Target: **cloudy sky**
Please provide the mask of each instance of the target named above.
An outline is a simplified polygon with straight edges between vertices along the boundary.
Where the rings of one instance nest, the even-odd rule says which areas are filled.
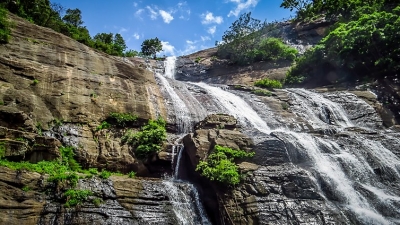
[[[243,13],[251,11],[252,17],[269,22],[289,17],[293,13],[288,10],[282,9],[279,6],[283,0],[195,0],[120,0],[116,1],[104,0],[52,0],[51,2],[59,3],[66,8],[78,8],[82,11],[83,25],[87,27],[93,37],[96,33],[120,33],[124,38],[129,49],[140,51],[141,43],[146,39],[158,37],[163,43],[163,52],[158,55],[186,55],[205,48],[214,47],[216,41],[220,41],[223,34],[236,19]]]

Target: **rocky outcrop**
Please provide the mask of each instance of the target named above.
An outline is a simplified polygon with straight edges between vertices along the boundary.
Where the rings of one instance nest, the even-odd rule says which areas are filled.
[[[19,130],[10,129],[5,127],[0,127],[0,147],[5,151],[0,153],[0,157],[8,159],[22,161],[20,160],[28,161],[34,163],[44,160],[50,161],[60,157],[60,154],[58,149],[61,145],[60,141],[54,138],[42,136],[37,134],[28,132],[24,132]]]
[[[89,179],[80,179],[76,188],[78,190],[89,190],[94,194],[85,201],[75,207],[67,208],[57,195],[50,194],[47,184],[47,177],[33,172],[11,170],[3,167],[0,167],[0,199],[0,223],[13,225],[28,224],[38,224],[42,225],[53,224],[141,224],[177,224],[177,219],[171,205],[170,196],[162,180],[158,179],[133,179],[125,177],[113,176],[106,180],[94,177]]]
[[[239,131],[235,129],[236,127],[237,120],[232,116],[224,114],[214,114],[208,116],[195,127],[197,128],[193,134],[188,134],[183,138],[183,142],[185,147],[185,151],[190,159],[193,168],[195,168],[200,160],[205,160],[209,153],[211,153],[215,145],[219,145],[228,147],[234,149],[251,150],[253,143],[251,139]]]
[[[160,116],[166,118],[165,104],[152,72],[145,69],[144,61],[140,59],[127,59],[107,55],[90,48],[76,41],[50,29],[37,26],[9,13],[10,18],[13,22],[12,37],[9,43],[0,45],[0,125],[11,129],[41,133],[61,140],[62,144],[74,146],[79,160],[85,167],[97,167],[123,171],[143,171],[143,166],[138,165],[137,161],[128,146],[121,144],[120,138],[123,134],[123,130],[119,132],[115,131],[111,133],[106,131],[96,132],[96,127],[113,112],[134,114],[142,121]]]

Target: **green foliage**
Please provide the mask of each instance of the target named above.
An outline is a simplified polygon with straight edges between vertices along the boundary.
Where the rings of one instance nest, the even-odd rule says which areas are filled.
[[[64,184],[66,183],[66,187],[67,186],[75,187],[77,184],[79,179],[79,175],[75,172],[67,171],[66,171],[59,173],[55,173],[51,175],[48,179],[49,182],[53,182],[57,184],[57,185]]]
[[[99,207],[102,203],[103,205],[103,200],[99,198],[94,198],[92,201],[93,204],[97,207]]]
[[[64,7],[57,3],[52,3],[48,0],[4,0],[0,6],[3,6],[11,12],[32,22],[38,25],[48,27],[54,30],[70,37],[90,47],[92,47],[111,55],[123,56],[126,45],[124,40],[120,34],[115,34],[115,37],[111,32],[111,41],[106,40],[97,37],[97,35],[93,38],[91,37],[87,28],[83,26],[82,13],[79,8],[71,9],[67,9],[65,13]],[[0,10],[0,42],[7,42],[9,37],[10,32],[7,20],[2,20],[6,11],[1,9]],[[65,16],[61,17],[62,13]]]
[[[71,25],[75,27],[78,27],[82,25],[83,24],[81,12],[78,8],[74,9],[67,9],[66,12],[65,16],[62,19],[65,23]]]
[[[148,124],[144,126],[137,132],[133,132],[132,130],[128,130],[121,139],[125,142],[132,145],[135,149],[135,154],[140,158],[145,158],[154,153],[158,152],[161,148],[162,145],[166,138],[166,131],[165,127],[166,123],[161,117],[156,120],[149,120]]]
[[[288,110],[289,109],[289,105],[285,102],[281,104],[283,110]]]
[[[111,123],[110,125],[107,121],[103,121],[98,127],[97,125],[96,131],[102,130],[103,129],[107,129],[111,127]]]
[[[222,43],[217,44],[218,49],[217,54],[219,57],[228,59],[233,63],[244,65],[255,62],[265,60],[263,61],[289,60],[294,60],[299,52],[296,49],[286,45],[279,38],[263,38],[261,30],[268,25],[265,23],[261,23],[261,21],[253,18],[251,18],[251,13],[245,13],[240,16],[239,19],[234,22],[224,34],[222,38]]]
[[[206,177],[212,181],[217,181],[224,184],[231,185],[237,185],[240,181],[240,176],[238,168],[234,161],[234,159],[254,156],[254,152],[249,153],[242,150],[237,150],[217,145],[214,148],[214,152],[209,155],[206,161],[200,161],[196,168],[196,171],[200,171],[201,175]]]
[[[156,38],[144,40],[142,44],[141,45],[141,51],[143,55],[148,56],[152,56],[155,60],[156,58],[156,54],[161,51],[162,51],[162,47],[163,47],[161,42],[156,36]]]
[[[65,199],[66,197],[66,203],[63,205],[68,208],[73,207],[74,207],[81,204],[88,199],[88,197],[92,196],[93,194],[94,193],[89,190],[80,190],[68,189],[64,194]]]
[[[137,116],[129,113],[120,113],[112,112],[114,113],[110,113],[110,118],[116,120],[117,124],[123,127],[124,127],[128,124],[126,123],[131,123],[137,120]]]
[[[5,143],[4,142],[0,142],[0,161],[5,155],[6,150]]]
[[[286,80],[287,83],[296,83],[305,82],[311,80],[320,79],[321,71],[335,71],[337,75],[336,82],[344,80],[348,80],[353,81],[367,77],[381,78],[385,76],[392,76],[398,73],[400,66],[397,62],[400,61],[400,49],[392,47],[398,45],[397,41],[400,37],[399,28],[400,30],[400,5],[392,11],[388,12],[384,11],[374,12],[367,10],[368,14],[359,14],[357,19],[352,21],[339,23],[320,43],[297,60],[296,64],[288,73]],[[364,12],[363,7],[357,11]]]
[[[197,57],[195,60],[196,63],[198,63],[203,59],[201,57]]]
[[[255,60],[262,60],[266,61],[273,60],[271,61],[282,60],[289,60],[293,61],[296,57],[298,53],[297,49],[294,48],[287,45],[283,43],[281,39],[277,38],[264,38],[266,39],[262,39],[258,46],[254,51],[253,49],[255,56]]]
[[[74,148],[70,146],[65,147],[63,146],[58,149],[60,150],[62,157],[62,164],[71,169],[69,170],[75,171],[79,171],[81,168],[79,164],[74,158],[75,153],[74,152]]]
[[[281,7],[288,9],[292,11],[295,10],[297,14],[297,19],[306,20],[319,15],[325,14],[329,18],[335,17],[339,17],[345,20],[349,19],[355,14],[358,9],[362,7],[366,7],[371,8],[375,10],[380,10],[386,5],[391,5],[393,2],[390,0],[369,0],[365,1],[357,0],[284,0],[281,5]]]
[[[100,174],[99,175],[100,178],[104,179],[108,179],[112,174],[111,172],[106,170],[102,170]]]
[[[136,173],[133,171],[132,171],[128,173],[128,177],[131,178],[135,178],[136,177]]]
[[[230,59],[231,62],[236,63],[240,65],[244,65],[249,63],[253,61],[252,57],[249,53],[256,49],[258,43],[261,37],[260,33],[258,31],[265,25],[259,20],[255,19],[251,17],[251,12],[242,14],[236,21],[234,21],[227,31],[225,31],[222,37],[222,42],[217,45],[218,49],[217,54],[220,58],[225,58]]]
[[[42,124],[39,122],[37,122],[36,125],[36,129],[38,134],[41,136],[43,135],[42,130]]]
[[[256,94],[254,95],[264,96],[268,96],[268,97],[272,96],[272,93],[270,91],[259,89],[255,89],[257,90],[253,90],[252,93]]]
[[[21,191],[27,192],[31,190],[32,189],[28,186],[26,185],[20,189],[23,190]]]
[[[32,85],[36,85],[40,82],[36,79],[34,79],[32,83]]]
[[[135,50],[130,50],[126,51],[123,55],[125,57],[134,57],[139,55],[139,52]]]
[[[3,101],[0,101],[0,106],[5,104],[4,103]]]
[[[255,86],[269,88],[282,88],[282,83],[278,80],[271,79],[267,78],[264,78],[264,79],[256,81],[254,84]]]
[[[8,43],[10,38],[11,31],[10,26],[10,22],[8,21],[7,14],[7,10],[2,7],[2,5],[0,5],[0,44],[3,43]]]

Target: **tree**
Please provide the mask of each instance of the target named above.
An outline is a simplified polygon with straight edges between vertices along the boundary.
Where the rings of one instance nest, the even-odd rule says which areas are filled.
[[[78,8],[74,9],[67,9],[66,11],[66,15],[61,19],[66,23],[71,25],[77,27],[81,26],[83,23],[82,19],[81,12]]]
[[[144,40],[141,46],[141,52],[146,56],[153,56],[154,60],[156,57],[157,52],[163,51],[162,50],[162,46],[163,47],[161,42],[157,37],[153,39],[148,39]]]
[[[127,47],[123,38],[120,34],[116,33],[113,39],[113,49],[116,54],[122,57],[123,53]]]
[[[251,61],[248,57],[250,52],[254,50],[261,38],[259,31],[264,27],[265,23],[263,23],[259,20],[251,17],[251,12],[242,14],[236,21],[234,21],[227,31],[225,31],[222,37],[222,44],[218,44],[218,50],[217,54],[222,58],[228,58],[234,63],[242,64],[246,64]]]

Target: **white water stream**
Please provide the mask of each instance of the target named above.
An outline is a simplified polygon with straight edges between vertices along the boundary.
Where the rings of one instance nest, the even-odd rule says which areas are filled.
[[[398,208],[400,197],[387,190],[376,174],[375,168],[381,168],[383,174],[396,181],[400,181],[400,159],[391,151],[383,146],[379,141],[369,140],[357,135],[346,137],[351,141],[339,144],[330,137],[319,137],[306,133],[297,133],[283,128],[271,130],[267,123],[256,112],[249,104],[240,97],[223,89],[203,83],[189,83],[203,89],[213,102],[209,105],[215,104],[215,108],[222,109],[224,113],[235,116],[245,129],[255,129],[267,135],[273,132],[284,142],[293,146],[296,152],[304,157],[305,162],[298,165],[304,169],[310,171],[316,184],[322,180],[336,200],[329,200],[329,197],[325,196],[326,200],[332,202],[340,208],[355,216],[362,224],[394,224],[397,218],[386,218],[375,206],[375,201],[380,201],[379,205],[400,215]],[[340,105],[325,98],[320,94],[303,89],[288,89],[287,91],[294,103],[291,107],[294,113],[305,120],[315,128],[334,128],[341,131],[354,125]],[[174,175],[175,180],[166,180],[166,187],[170,192],[170,197],[173,202],[174,211],[181,224],[209,224],[199,200],[197,191],[191,184],[185,183],[176,184],[178,176],[181,157],[184,148],[176,147],[177,158]],[[174,91],[165,78],[174,79],[174,65],[176,58],[167,58],[165,65],[165,77],[160,77],[162,83],[172,98],[177,120],[181,133],[190,132],[189,126],[193,126],[188,110],[183,101]],[[186,185],[192,194],[193,201],[183,193],[182,185]],[[198,212],[197,217],[190,210]],[[192,206],[188,201],[196,202]],[[366,196],[365,191],[371,192]],[[197,101],[202,102],[200,97]]]

